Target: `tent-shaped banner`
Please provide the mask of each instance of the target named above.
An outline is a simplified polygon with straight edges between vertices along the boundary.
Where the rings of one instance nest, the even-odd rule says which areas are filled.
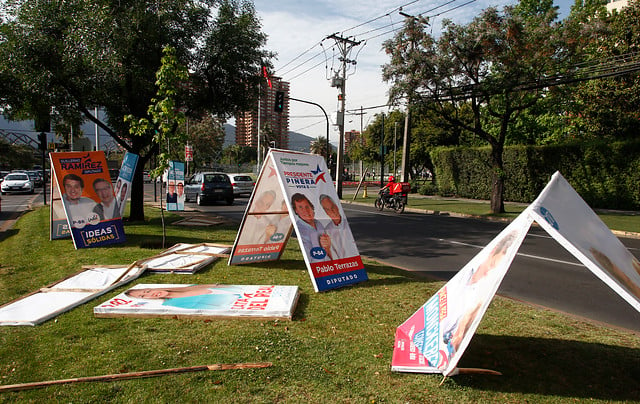
[[[418,310],[406,321],[397,328],[391,370],[404,372],[441,373],[446,376],[458,373],[457,364],[469,343],[530,227],[534,220],[588,268],[636,309],[640,312],[640,263],[623,245],[559,173],[555,173],[538,198]]]
[[[280,257],[294,228],[315,290],[323,291],[366,281],[367,275],[342,207],[323,157],[318,155],[271,149],[268,154],[249,202],[229,259],[229,265],[276,260]]]
[[[53,195],[61,195],[61,201],[74,244],[75,248],[97,247],[125,241],[124,228],[107,165],[103,150],[95,152],[76,152],[50,153],[54,188]],[[52,221],[57,220],[58,212],[54,217],[52,213]],[[58,207],[58,201],[52,201],[52,210],[55,202]]]

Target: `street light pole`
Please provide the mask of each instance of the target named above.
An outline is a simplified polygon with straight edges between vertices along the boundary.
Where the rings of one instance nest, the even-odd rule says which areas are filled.
[[[329,131],[329,121],[328,116],[325,110],[321,105],[314,102],[304,100],[291,97],[289,97],[289,100],[291,100],[309,104],[314,105],[320,108],[325,116],[326,120],[326,153],[325,157],[326,161],[328,161],[330,153]]]

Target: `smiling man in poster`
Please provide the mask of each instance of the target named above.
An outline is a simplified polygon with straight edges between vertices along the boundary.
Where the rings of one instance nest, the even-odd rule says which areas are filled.
[[[69,226],[71,230],[71,235],[76,248],[96,247],[125,241],[123,223],[115,211],[115,195],[112,186],[104,152],[79,152],[51,153],[50,156],[56,187],[60,189],[62,195],[61,199]],[[105,211],[105,206],[109,206],[110,212]]]
[[[323,291],[368,280],[366,272],[342,208],[324,159],[319,155],[279,151],[271,151],[270,155],[274,160],[285,193],[288,197],[289,211],[293,213],[292,218],[301,248],[309,269],[316,291]]]
[[[229,265],[279,259],[294,227],[315,291],[324,291],[368,280],[366,272],[323,157],[311,154],[271,149],[267,156],[237,236],[229,261]]]

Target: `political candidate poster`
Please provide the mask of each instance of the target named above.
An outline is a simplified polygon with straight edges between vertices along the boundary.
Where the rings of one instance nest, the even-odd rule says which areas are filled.
[[[328,169],[322,156],[304,153],[270,149],[234,245],[229,264],[250,262],[252,256],[262,260],[276,259],[286,243],[289,231],[283,230],[292,226],[295,230],[315,291],[324,291],[368,280],[367,275]],[[271,247],[270,242],[279,242],[282,237],[286,237],[279,247]],[[279,230],[275,220],[283,223]],[[252,236],[252,245],[247,241]]]
[[[560,173],[556,172],[539,197],[488,245],[406,321],[397,328],[391,370],[426,373],[441,373],[446,376],[456,374],[459,370],[456,366],[468,344],[532,223],[536,222],[598,277],[640,312],[640,263],[623,245],[584,201]]]
[[[61,195],[55,177],[51,174],[50,179],[51,198],[50,211],[50,240],[62,239],[71,237],[71,235],[64,208]],[[54,173],[52,162],[50,165],[51,173]]]
[[[195,316],[202,318],[224,318],[228,317],[288,319],[292,318],[299,295],[298,286],[262,285],[236,285],[202,284],[189,285],[183,284],[139,284],[104,303],[94,308],[94,316],[99,317],[160,317],[183,318]]]
[[[49,153],[53,170],[52,175],[55,179],[56,185],[62,196],[61,199],[75,248],[97,247],[125,241],[124,227],[120,216],[105,157],[103,150],[92,152],[75,152]]]
[[[167,180],[166,187],[167,191],[166,198],[166,209],[169,211],[183,211],[185,199],[184,190],[184,184],[185,176],[184,169],[185,165],[183,162],[175,161],[170,161],[167,171]]]
[[[279,259],[291,234],[293,227],[287,206],[286,199],[281,186],[279,177],[272,157],[268,154],[246,209],[229,261],[229,265],[256,262],[270,261]]]
[[[457,364],[469,343],[529,229],[532,221],[526,214],[521,214],[488,245],[483,249],[447,283],[404,323],[397,328],[391,370],[424,373],[441,373],[447,376],[455,373]]]
[[[599,278],[609,286],[640,313],[640,262],[634,257],[596,214],[586,203],[560,173],[556,172],[549,183],[533,203],[531,212],[537,223]]]
[[[127,200],[128,202],[131,192],[131,186],[135,172],[138,160],[138,155],[132,153],[126,152],[123,159],[117,180],[116,179],[115,191],[116,201],[119,212],[119,216],[123,218]]]

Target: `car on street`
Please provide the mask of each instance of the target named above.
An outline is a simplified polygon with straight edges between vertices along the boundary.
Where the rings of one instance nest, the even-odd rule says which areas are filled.
[[[234,196],[237,196],[245,194],[250,195],[253,191],[255,185],[255,181],[249,175],[237,173],[231,173],[226,175],[228,175],[232,185],[233,189]]]
[[[9,193],[34,193],[34,184],[27,173],[21,172],[14,172],[16,173],[11,173],[5,176],[0,186],[0,191],[2,195]]]
[[[143,171],[143,182],[146,183],[151,183],[152,181],[152,180],[148,171],[144,170],[146,171]]]
[[[29,176],[35,187],[42,187],[43,183],[43,179],[41,173],[32,170],[26,172],[28,176]]]
[[[233,204],[234,200],[233,188],[230,180],[227,174],[219,172],[203,172],[192,175],[185,183],[184,189],[185,197],[185,201],[194,201],[200,206],[212,201],[223,201],[228,205]]]

